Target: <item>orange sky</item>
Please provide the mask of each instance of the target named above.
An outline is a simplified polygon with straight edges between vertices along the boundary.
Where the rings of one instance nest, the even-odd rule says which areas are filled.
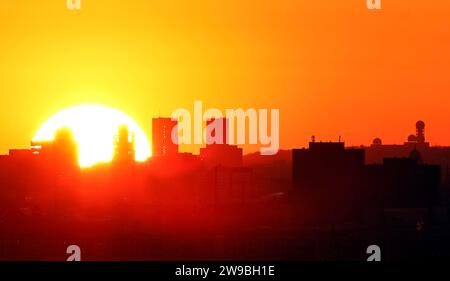
[[[320,140],[336,140],[340,134],[349,145],[368,144],[377,135],[386,143],[401,142],[414,131],[414,122],[420,118],[427,122],[427,137],[434,144],[450,144],[450,0],[383,0],[382,11],[368,11],[363,0],[245,0],[159,0],[82,0],[82,11],[69,11],[64,0],[0,0],[0,153],[6,153],[8,149],[26,147],[42,123],[53,114],[67,107],[84,103],[97,103],[117,108],[133,117],[151,137],[151,118],[159,114],[168,115],[179,106],[192,109],[194,100],[202,100],[205,107],[232,108],[279,108],[281,121],[280,142],[283,148],[304,146],[313,133]]]

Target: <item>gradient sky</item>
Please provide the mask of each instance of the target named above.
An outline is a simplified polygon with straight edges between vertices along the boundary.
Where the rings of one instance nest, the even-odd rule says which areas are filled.
[[[400,143],[413,132],[415,120],[422,119],[427,123],[427,137],[433,144],[450,145],[450,0],[383,0],[382,11],[369,11],[364,0],[225,0],[128,0],[82,0],[82,11],[69,11],[64,0],[0,0],[0,153],[6,153],[9,148],[28,147],[30,140],[44,121],[62,109],[84,103],[96,103],[117,108],[135,119],[150,137],[152,116],[169,115],[174,109],[182,107],[192,109],[194,100],[202,100],[205,107],[230,108],[279,108],[281,119],[281,147],[288,148],[305,146],[314,133],[319,141],[337,140],[340,134],[349,145],[369,144],[377,135],[386,143]]]

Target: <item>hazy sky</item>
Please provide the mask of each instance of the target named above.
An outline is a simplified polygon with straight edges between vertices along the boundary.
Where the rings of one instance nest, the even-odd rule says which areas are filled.
[[[382,11],[369,11],[364,0],[185,0],[127,0],[82,0],[82,11],[69,11],[64,0],[0,0],[0,153],[6,153],[8,149],[26,147],[42,123],[56,112],[68,107],[84,103],[96,103],[114,107],[133,117],[151,138],[151,118],[158,115],[169,115],[174,109],[182,107],[192,109],[194,100],[202,100],[205,107],[230,108],[279,108],[281,121],[281,145],[285,148],[304,146],[314,134],[318,140],[337,140],[340,134],[349,145],[369,144],[375,136],[381,137],[385,143],[403,142],[414,130],[415,121],[422,118],[427,124],[427,137],[433,144],[450,144],[450,0],[383,0]]]

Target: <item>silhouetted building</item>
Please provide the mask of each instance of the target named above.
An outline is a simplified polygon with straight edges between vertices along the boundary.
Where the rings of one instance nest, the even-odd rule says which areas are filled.
[[[370,186],[370,192],[373,192],[372,201],[378,201],[378,207],[383,208],[431,208],[435,205],[441,180],[440,167],[437,165],[425,165],[420,162],[421,157],[417,150],[412,152],[410,158],[385,158],[382,165],[368,165],[368,174],[367,185]]]
[[[78,158],[78,146],[72,132],[69,128],[60,128],[55,133],[54,139],[49,141],[32,141],[31,144],[32,148],[31,152],[34,154],[39,156],[39,159],[42,159],[49,163],[53,163],[54,167],[59,167],[62,171],[66,168],[74,167],[78,167],[79,163]],[[17,153],[23,155],[29,152],[17,152]],[[14,157],[14,150],[13,155]]]
[[[326,189],[334,186],[349,184],[356,180],[355,175],[361,172],[364,167],[365,161],[365,152],[361,149],[345,149],[343,142],[328,142],[309,142],[309,149],[293,149],[293,179],[294,183],[298,188],[313,189],[320,189],[326,191]]]
[[[413,152],[417,155],[420,155],[420,161],[423,163],[441,166],[441,174],[444,178],[446,174],[446,170],[450,163],[450,147],[430,146],[430,143],[426,141],[425,134],[425,123],[419,120],[416,124],[416,132],[407,137],[407,141],[402,144],[382,144],[374,141],[373,145],[364,148],[366,152],[366,164],[382,164],[384,158],[409,158]]]
[[[208,145],[206,148],[200,148],[200,157],[204,162],[207,167],[223,166],[224,167],[237,167],[242,166],[243,160],[243,149],[236,146],[237,145],[217,144]]]
[[[33,158],[33,151],[30,149],[10,149],[9,152],[9,157],[12,158],[18,159],[29,160],[32,156]]]
[[[413,150],[419,151],[422,155],[427,154],[430,148],[430,144],[426,142],[425,135],[425,123],[422,121],[418,121],[416,124],[416,134],[409,135],[406,141],[401,145],[383,145],[380,138],[376,138],[373,142],[371,146],[365,147],[366,153],[366,157],[367,163],[371,164],[376,163],[382,163],[384,158],[395,158],[408,157]]]
[[[172,131],[178,126],[178,121],[174,120],[170,118],[152,118],[152,157],[167,156],[172,156],[178,154],[178,133],[173,136],[176,140],[172,140]]]
[[[364,177],[364,150],[360,149],[346,149],[343,142],[309,142],[309,149],[293,149],[293,181],[295,189],[293,193],[300,201],[296,204],[301,206],[302,217],[309,216],[309,220],[314,223],[323,222],[335,223],[339,222],[356,220],[361,213],[360,210],[364,207],[361,200]]]
[[[200,148],[200,157],[204,162],[207,167],[223,166],[224,167],[238,167],[242,166],[243,160],[243,149],[238,147],[235,145],[230,145],[226,143],[228,135],[228,120],[225,118],[219,118],[215,119],[211,119],[207,121],[206,137],[209,144],[207,144],[206,148]],[[213,124],[213,126],[208,126]]]
[[[135,161],[135,138],[134,133],[130,132],[128,126],[123,125],[118,128],[118,132],[114,140],[114,162],[131,162]]]

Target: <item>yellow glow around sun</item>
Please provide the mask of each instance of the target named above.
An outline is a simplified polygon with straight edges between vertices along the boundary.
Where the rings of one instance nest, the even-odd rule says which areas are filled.
[[[55,131],[63,127],[66,127],[71,129],[78,144],[79,154],[79,163],[81,167],[88,167],[101,162],[109,162],[113,159],[114,149],[114,138],[120,125],[127,125],[130,131],[135,134],[135,157],[136,161],[144,161],[151,155],[149,142],[146,135],[139,126],[132,118],[117,110],[99,105],[81,105],[64,110],[54,115],[43,124],[38,131],[32,141],[53,140]]]

